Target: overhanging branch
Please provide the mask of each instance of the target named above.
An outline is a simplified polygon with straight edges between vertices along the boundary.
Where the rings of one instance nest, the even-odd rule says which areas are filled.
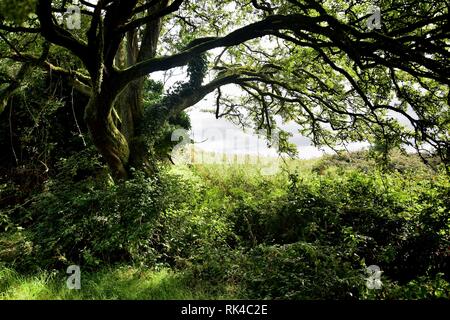
[[[41,34],[50,42],[63,47],[69,50],[82,60],[86,65],[90,65],[90,60],[87,45],[74,37],[71,33],[55,24],[54,25],[52,11],[51,0],[39,0],[37,6],[37,10],[36,10],[41,26]]]
[[[127,69],[120,72],[121,87],[132,81],[142,77],[153,72],[166,70],[186,65],[190,60],[199,55],[214,48],[232,46],[238,45],[249,40],[262,37],[271,34],[274,30],[289,29],[294,27],[307,26],[314,26],[313,28],[321,29],[323,27],[316,26],[317,22],[321,21],[321,17],[310,17],[301,15],[277,16],[273,15],[263,20],[238,29],[223,37],[215,37],[205,38],[205,41],[200,41],[203,39],[196,39],[200,43],[193,46],[187,46],[190,48],[171,56],[159,57],[143,61]]]

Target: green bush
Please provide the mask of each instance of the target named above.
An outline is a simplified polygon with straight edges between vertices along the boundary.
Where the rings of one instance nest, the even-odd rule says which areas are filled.
[[[243,278],[250,298],[263,299],[348,299],[355,298],[364,285],[364,279],[360,270],[353,267],[342,253],[336,248],[317,245],[309,243],[299,242],[281,246],[260,246],[250,251],[245,264]]]
[[[336,248],[303,242],[292,243],[294,244],[266,246],[268,245],[259,245],[249,250],[242,249],[228,250],[226,255],[221,247],[210,250],[203,255],[203,260],[196,263],[193,267],[193,278],[209,281],[212,286],[217,286],[224,283],[235,287],[235,294],[241,298],[248,299],[353,299],[357,298],[364,287],[364,280],[362,267],[356,268],[349,263],[346,254]]]
[[[23,234],[32,247],[32,252],[24,261],[16,261],[16,265],[26,264],[28,269],[30,266],[50,268],[68,264],[78,264],[87,267],[95,267],[102,264],[123,261],[132,261],[151,260],[153,256],[153,249],[150,245],[149,238],[155,227],[155,221],[163,209],[163,191],[157,178],[149,179],[136,172],[134,179],[114,185],[105,173],[99,173],[84,179],[85,172],[97,172],[100,165],[97,158],[91,157],[88,153],[62,161],[58,178],[47,181],[44,192],[37,194],[29,205],[19,207],[14,211],[15,222],[23,228]]]
[[[187,169],[176,169],[162,176],[162,182],[165,187],[165,209],[156,222],[156,229],[152,237],[152,245],[156,249],[160,261],[175,267],[184,267],[190,264],[210,248],[227,245],[236,241],[232,227],[227,218],[227,202],[215,188],[207,186],[201,178]]]
[[[217,175],[217,168],[204,166],[195,170],[204,178],[206,186],[220,194],[226,207],[223,211],[239,242],[204,250],[193,267],[197,277],[214,283],[237,283],[244,289],[243,297],[310,298],[330,297],[349,298],[351,293],[353,297],[364,298],[365,294],[355,282],[347,287],[334,288],[330,279],[330,285],[321,284],[322,292],[312,282],[327,276],[326,267],[306,276],[306,285],[297,292],[289,290],[289,281],[296,282],[295,270],[309,270],[307,266],[293,258],[305,254],[289,248],[299,243],[308,244],[325,252],[327,256],[308,256],[307,262],[313,264],[318,260],[320,265],[332,265],[332,261],[339,261],[345,272],[336,265],[330,269],[331,278],[341,279],[335,272],[352,275],[363,272],[362,266],[374,264],[381,267],[385,282],[401,288],[417,281],[418,285],[412,286],[411,291],[393,290],[388,298],[400,298],[417,290],[417,296],[439,274],[443,274],[442,284],[448,283],[449,243],[450,236],[449,209],[449,183],[446,175],[426,171],[395,173],[382,173],[373,168],[366,172],[352,168],[330,168],[321,174],[284,174],[266,179],[230,168],[223,175]],[[277,251],[276,256],[283,257],[275,263],[268,260],[264,253]],[[272,274],[271,268],[278,262],[280,267]],[[284,279],[282,275],[284,267],[288,268]],[[331,261],[319,262],[328,257]],[[258,284],[258,278],[265,280]]]
[[[320,173],[299,168],[300,174],[288,171],[266,178],[257,171],[244,166],[205,165],[190,167],[174,166],[151,180],[136,172],[133,179],[121,184],[112,183],[99,160],[89,150],[61,162],[56,175],[44,185],[44,190],[17,207],[4,209],[0,215],[2,228],[9,228],[0,238],[0,258],[9,266],[24,270],[58,268],[73,263],[88,268],[96,268],[117,262],[138,263],[143,267],[164,265],[188,276],[188,283],[208,287],[217,294],[242,298],[299,299],[430,299],[448,297],[449,280],[450,214],[450,183],[446,174],[423,170],[407,172],[381,172],[375,168],[365,170],[334,166]],[[369,290],[365,285],[365,269],[369,264],[381,267],[383,286],[381,290]]]

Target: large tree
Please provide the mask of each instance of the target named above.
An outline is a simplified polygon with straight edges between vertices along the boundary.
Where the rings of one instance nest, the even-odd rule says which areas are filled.
[[[127,179],[131,167],[148,170],[153,167],[151,154],[154,142],[167,121],[216,90],[217,115],[233,118],[247,126],[249,118],[256,128],[266,127],[269,134],[275,126],[277,115],[285,121],[295,121],[301,126],[301,133],[310,137],[316,144],[334,146],[350,141],[384,141],[385,145],[402,143],[412,145],[420,152],[431,150],[448,163],[449,153],[449,117],[450,52],[449,3],[444,0],[423,1],[417,0],[378,0],[379,14],[372,1],[308,0],[190,0],[102,0],[96,1],[7,0],[0,2],[2,58],[20,62],[22,67],[13,75],[3,73],[0,89],[0,106],[4,106],[30,70],[38,67],[63,76],[81,93],[89,98],[85,111],[85,119],[92,141],[109,166],[116,179]],[[187,81],[176,85],[150,106],[144,107],[144,80],[155,72],[170,70],[184,66]],[[49,43],[67,50],[77,62],[70,68],[54,64]],[[80,29],[68,28],[64,19],[69,6],[78,3],[82,16]],[[41,54],[27,52],[14,41],[23,36],[43,42]],[[239,97],[228,96],[221,88],[233,84],[243,92]]]

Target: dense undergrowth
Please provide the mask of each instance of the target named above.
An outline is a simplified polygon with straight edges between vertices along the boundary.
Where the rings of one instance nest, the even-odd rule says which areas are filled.
[[[254,298],[263,299],[421,299],[450,298],[449,270],[450,224],[450,183],[446,174],[426,167],[413,156],[396,156],[389,167],[381,169],[364,153],[327,157],[317,161],[288,161],[275,176],[262,176],[256,168],[249,165],[212,165],[177,166],[163,169],[158,176],[150,179],[136,173],[135,178],[123,184],[114,185],[102,170],[100,162],[87,151],[59,162],[57,175],[46,182],[42,190],[31,195],[19,205],[8,205],[0,211],[0,297],[7,298],[113,299],[117,298],[140,299]],[[81,265],[83,289],[75,292],[65,289],[65,268],[72,264]],[[382,270],[382,288],[377,290],[366,287],[367,275],[366,267],[377,264]],[[5,198],[17,192],[12,184],[1,185],[1,197]],[[87,178],[80,178],[83,172],[97,172]]]

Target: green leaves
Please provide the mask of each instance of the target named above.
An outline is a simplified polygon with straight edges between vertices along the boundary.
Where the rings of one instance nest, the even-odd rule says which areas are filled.
[[[20,24],[27,20],[30,14],[34,12],[37,1],[35,0],[0,0],[0,17],[8,21]]]

